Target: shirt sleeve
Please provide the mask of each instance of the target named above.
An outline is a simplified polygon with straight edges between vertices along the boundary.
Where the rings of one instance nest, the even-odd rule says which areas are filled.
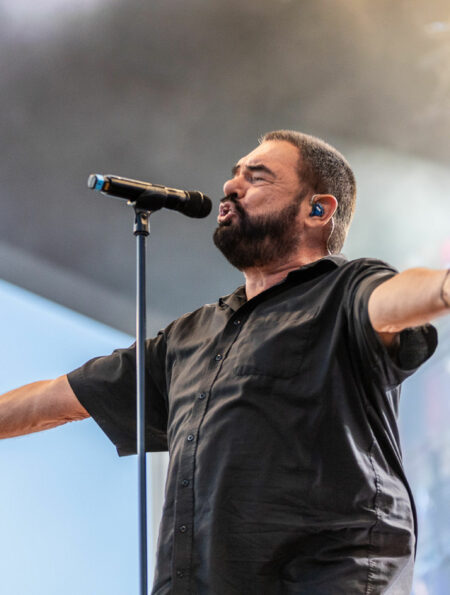
[[[404,330],[399,333],[399,345],[394,356],[390,354],[371,324],[368,311],[368,303],[371,294],[376,287],[395,275],[397,271],[385,263],[375,260],[361,263],[349,284],[346,305],[349,324],[350,335],[362,367],[375,376],[387,390],[396,387],[419,368],[435,351],[437,344],[437,333],[436,328],[429,324]]]
[[[116,350],[110,355],[93,359],[68,374],[68,380],[75,394],[80,402],[116,447],[120,456],[133,454],[137,452],[136,430],[136,350],[134,344],[128,348]],[[164,333],[160,332],[157,337],[146,341],[146,373],[145,377],[146,389],[146,450],[155,452],[167,450],[166,430],[167,426],[167,395],[165,379],[165,363],[166,343]]]

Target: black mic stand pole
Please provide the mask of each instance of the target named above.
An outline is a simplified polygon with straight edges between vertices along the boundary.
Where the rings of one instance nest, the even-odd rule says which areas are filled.
[[[140,595],[148,595],[148,584],[147,521],[147,496],[145,430],[145,350],[146,328],[146,239],[150,233],[149,217],[151,213],[146,209],[140,208],[136,203],[130,202],[129,204],[134,207],[135,213],[134,233],[137,241],[136,296],[136,409],[138,469],[138,489],[140,564]]]
[[[154,190],[140,191],[137,197],[133,200],[129,200],[127,204],[133,207],[135,212],[134,232],[137,242],[136,307],[136,413],[138,472],[138,499],[140,562],[140,595],[148,595],[148,565],[147,530],[147,497],[145,423],[146,419],[145,410],[145,350],[146,328],[146,239],[150,234],[149,218],[152,212],[156,211],[165,206],[171,209],[178,210],[191,217],[200,218],[207,216],[211,209],[211,202],[209,198],[198,192],[189,193],[159,186],[162,192],[154,194]],[[125,198],[130,195],[123,190],[119,192],[120,188],[113,192],[109,187],[113,177],[103,176],[99,174],[91,174],[88,179],[88,187],[121,198]],[[116,177],[116,182],[121,180],[130,185],[146,186],[146,184],[123,178]],[[158,185],[151,185],[154,189]]]

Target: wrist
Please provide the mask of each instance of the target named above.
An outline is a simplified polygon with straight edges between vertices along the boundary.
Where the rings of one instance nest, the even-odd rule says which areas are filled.
[[[444,304],[446,308],[450,308],[450,269],[447,269],[442,283],[440,295],[441,299]]]

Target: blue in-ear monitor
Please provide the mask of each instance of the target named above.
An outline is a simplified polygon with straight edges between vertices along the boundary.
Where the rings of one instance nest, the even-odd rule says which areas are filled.
[[[324,215],[324,209],[320,203],[316,202],[313,205],[313,207],[311,213],[310,212],[310,217],[319,216],[319,217]]]

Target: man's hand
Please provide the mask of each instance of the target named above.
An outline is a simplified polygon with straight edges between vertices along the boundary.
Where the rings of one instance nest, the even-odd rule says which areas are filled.
[[[0,396],[0,439],[23,435],[55,427],[70,421],[80,420],[89,417],[88,413],[76,397],[65,375],[52,380],[35,382],[13,390]]]
[[[404,271],[376,287],[369,298],[368,309],[371,324],[385,345],[390,346],[397,333],[405,329],[425,324],[440,316],[450,313],[449,303],[450,289],[450,276],[447,271],[416,268]]]

